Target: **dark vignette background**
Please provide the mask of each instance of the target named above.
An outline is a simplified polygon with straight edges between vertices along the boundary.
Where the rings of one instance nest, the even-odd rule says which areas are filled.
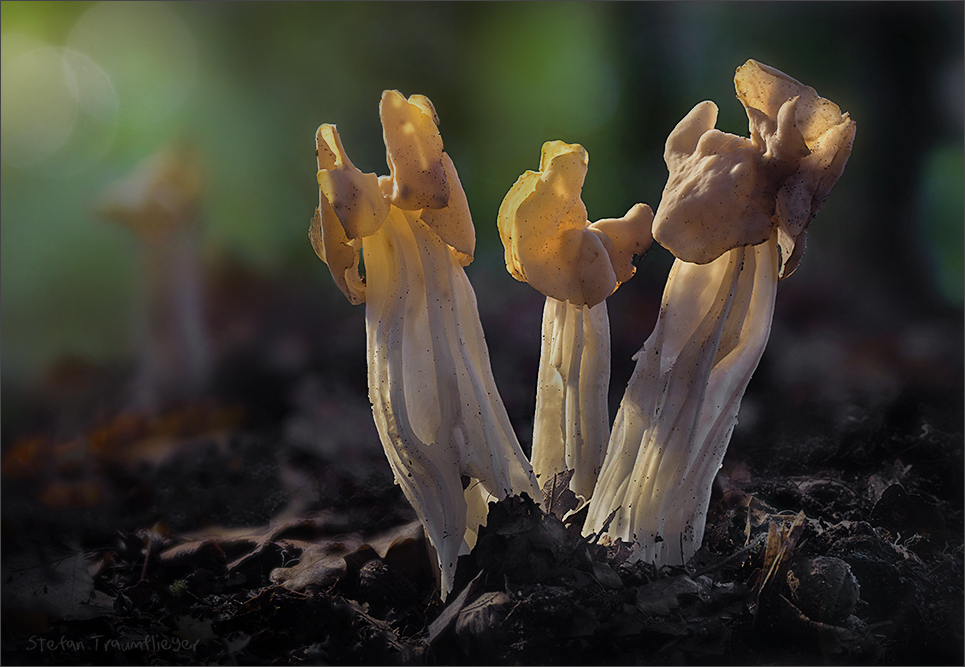
[[[939,499],[960,546],[963,488],[961,450],[945,451],[963,425],[963,50],[963,3],[66,3],[2,3],[3,130],[0,277],[4,560],[19,540],[80,540],[83,549],[154,522],[154,511],[176,532],[198,524],[258,525],[285,503],[274,456],[302,445],[318,459],[375,466],[389,508],[401,503],[379,448],[366,397],[363,310],[347,304],[307,241],[308,222],[317,201],[313,133],[320,122],[336,122],[349,155],[363,171],[386,172],[376,103],[384,88],[428,95],[440,114],[443,140],[460,173],[475,218],[477,257],[470,269],[499,387],[524,447],[530,442],[542,297],[505,273],[494,221],[500,201],[519,174],[538,165],[541,142],[552,139],[583,143],[591,157],[584,198],[591,219],[618,216],[639,200],[656,208],[666,178],[662,142],[681,117],[702,99],[718,103],[720,129],[744,135],[747,121],[733,91],[733,70],[750,57],[779,68],[835,102],[857,121],[857,138],[849,166],[809,230],[809,251],[797,273],[780,286],[772,338],[745,398],[725,468],[734,475],[749,460],[756,474],[796,475],[833,467],[915,466],[920,491]],[[146,156],[180,138],[192,142],[203,155],[208,183],[201,218],[206,317],[217,363],[212,395],[245,406],[248,430],[232,445],[251,460],[235,486],[212,488],[225,458],[214,447],[187,448],[156,471],[151,506],[89,506],[69,496],[63,512],[42,493],[79,481],[57,475],[85,470],[85,443],[126,409],[137,349],[138,246],[129,231],[98,218],[93,205],[101,189]],[[653,327],[671,256],[656,246],[608,303],[614,344],[610,407],[615,412],[638,350]],[[37,479],[18,478],[13,453],[36,437],[54,446]],[[36,55],[39,50],[91,64],[74,80]],[[350,504],[333,484],[320,501]],[[946,645],[960,657],[960,627]],[[921,648],[909,629],[909,654]],[[390,510],[382,522],[403,520]]]

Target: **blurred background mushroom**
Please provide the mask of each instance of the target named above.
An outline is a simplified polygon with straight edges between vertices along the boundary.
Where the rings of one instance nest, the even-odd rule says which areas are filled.
[[[155,408],[172,400],[197,398],[207,387],[211,362],[204,315],[203,286],[198,250],[199,230],[197,216],[203,193],[203,178],[197,155],[185,144],[161,150],[142,161],[131,174],[109,185],[98,200],[98,210],[103,216],[129,228],[138,239],[142,289],[137,305],[138,363],[133,385],[132,408]]]
[[[136,355],[131,328],[137,300],[135,241],[96,221],[94,196],[179,132],[193,138],[208,167],[209,185],[198,249],[215,297],[209,299],[212,350],[260,339],[262,357],[232,355],[232,368],[216,373],[215,388],[238,387],[237,368],[267,358],[259,385],[267,415],[287,415],[291,382],[310,375],[314,389],[296,394],[328,396],[334,376],[354,377],[364,361],[363,327],[304,241],[304,221],[317,204],[312,155],[304,143],[321,118],[341,119],[340,131],[361,171],[378,171],[385,153],[371,103],[384,89],[419,90],[446,112],[446,148],[459,168],[478,231],[476,261],[467,269],[477,293],[497,382],[518,434],[531,433],[543,296],[505,274],[496,225],[498,205],[517,176],[532,165],[532,147],[559,136],[582,144],[595,159],[581,196],[595,217],[620,216],[636,201],[657,206],[665,179],[662,152],[666,136],[697,99],[730,100],[734,64],[753,58],[792,73],[862,120],[862,142],[808,240],[808,258],[777,301],[772,342],[747,393],[731,450],[738,453],[779,432],[760,415],[777,412],[804,431],[859,416],[902,395],[961,410],[963,267],[963,6],[959,3],[483,3],[423,4],[365,3],[2,3],[2,231],[0,291],[3,443],[38,426],[35,398],[74,400],[133,364]],[[632,370],[631,357],[655,321],[671,255],[655,247],[635,278],[609,298],[613,365],[609,405],[614,409]],[[742,134],[747,122],[738,105],[722,106],[718,128]],[[346,380],[356,402],[366,407],[365,388]]]

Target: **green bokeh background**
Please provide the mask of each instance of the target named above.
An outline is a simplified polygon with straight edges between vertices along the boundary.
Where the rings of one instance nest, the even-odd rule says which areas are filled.
[[[591,157],[584,197],[591,219],[621,215],[638,200],[657,207],[666,177],[661,148],[670,129],[699,101],[710,98],[720,106],[719,129],[746,135],[746,117],[733,92],[733,71],[749,57],[779,68],[840,105],[858,122],[855,150],[844,175],[810,230],[812,247],[857,266],[862,280],[887,296],[884,307],[916,317],[961,309],[963,297],[963,3],[756,3],[174,3],[159,7],[146,3],[108,10],[96,3],[2,3],[4,145],[18,130],[14,122],[44,82],[14,85],[17,59],[39,46],[83,48],[113,83],[117,107],[99,149],[69,146],[29,166],[5,147],[2,169],[2,247],[0,290],[3,383],[28,382],[65,353],[107,363],[133,355],[132,317],[138,272],[134,240],[126,230],[98,218],[92,205],[103,186],[176,137],[188,137],[203,150],[210,182],[204,209],[203,257],[211,268],[231,259],[254,270],[336,289],[307,242],[307,225],[316,204],[314,130],[323,122],[337,123],[347,152],[362,170],[387,173],[376,104],[384,88],[428,95],[440,115],[442,137],[462,177],[477,228],[479,266],[498,266],[499,244],[494,223],[500,200],[521,172],[538,166],[540,145],[551,138],[584,144]],[[666,271],[670,257],[660,249],[647,262],[654,277]],[[114,11],[115,29],[98,27]],[[83,139],[84,126],[77,125],[72,141]]]

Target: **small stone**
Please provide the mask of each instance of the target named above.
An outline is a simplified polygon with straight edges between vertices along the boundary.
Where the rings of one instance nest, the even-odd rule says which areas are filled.
[[[418,600],[418,592],[409,579],[390,566],[385,560],[377,557],[363,564],[358,573],[359,585],[359,594],[362,599],[370,602],[375,609],[386,605],[404,609]]]
[[[860,594],[860,587],[848,564],[839,558],[821,556],[817,558],[794,562],[787,575],[787,585],[792,603],[813,621],[835,625],[839,625],[853,613]]]

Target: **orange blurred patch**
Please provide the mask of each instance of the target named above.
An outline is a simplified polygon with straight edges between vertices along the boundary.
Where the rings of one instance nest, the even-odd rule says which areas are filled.
[[[51,444],[44,436],[29,436],[18,441],[3,455],[0,467],[3,477],[12,479],[25,480],[37,477],[46,469],[51,457]]]
[[[79,481],[65,481],[53,482],[47,485],[38,497],[39,502],[50,509],[62,510],[93,507],[100,504],[106,497],[106,488],[104,482],[98,478],[89,478]]]

